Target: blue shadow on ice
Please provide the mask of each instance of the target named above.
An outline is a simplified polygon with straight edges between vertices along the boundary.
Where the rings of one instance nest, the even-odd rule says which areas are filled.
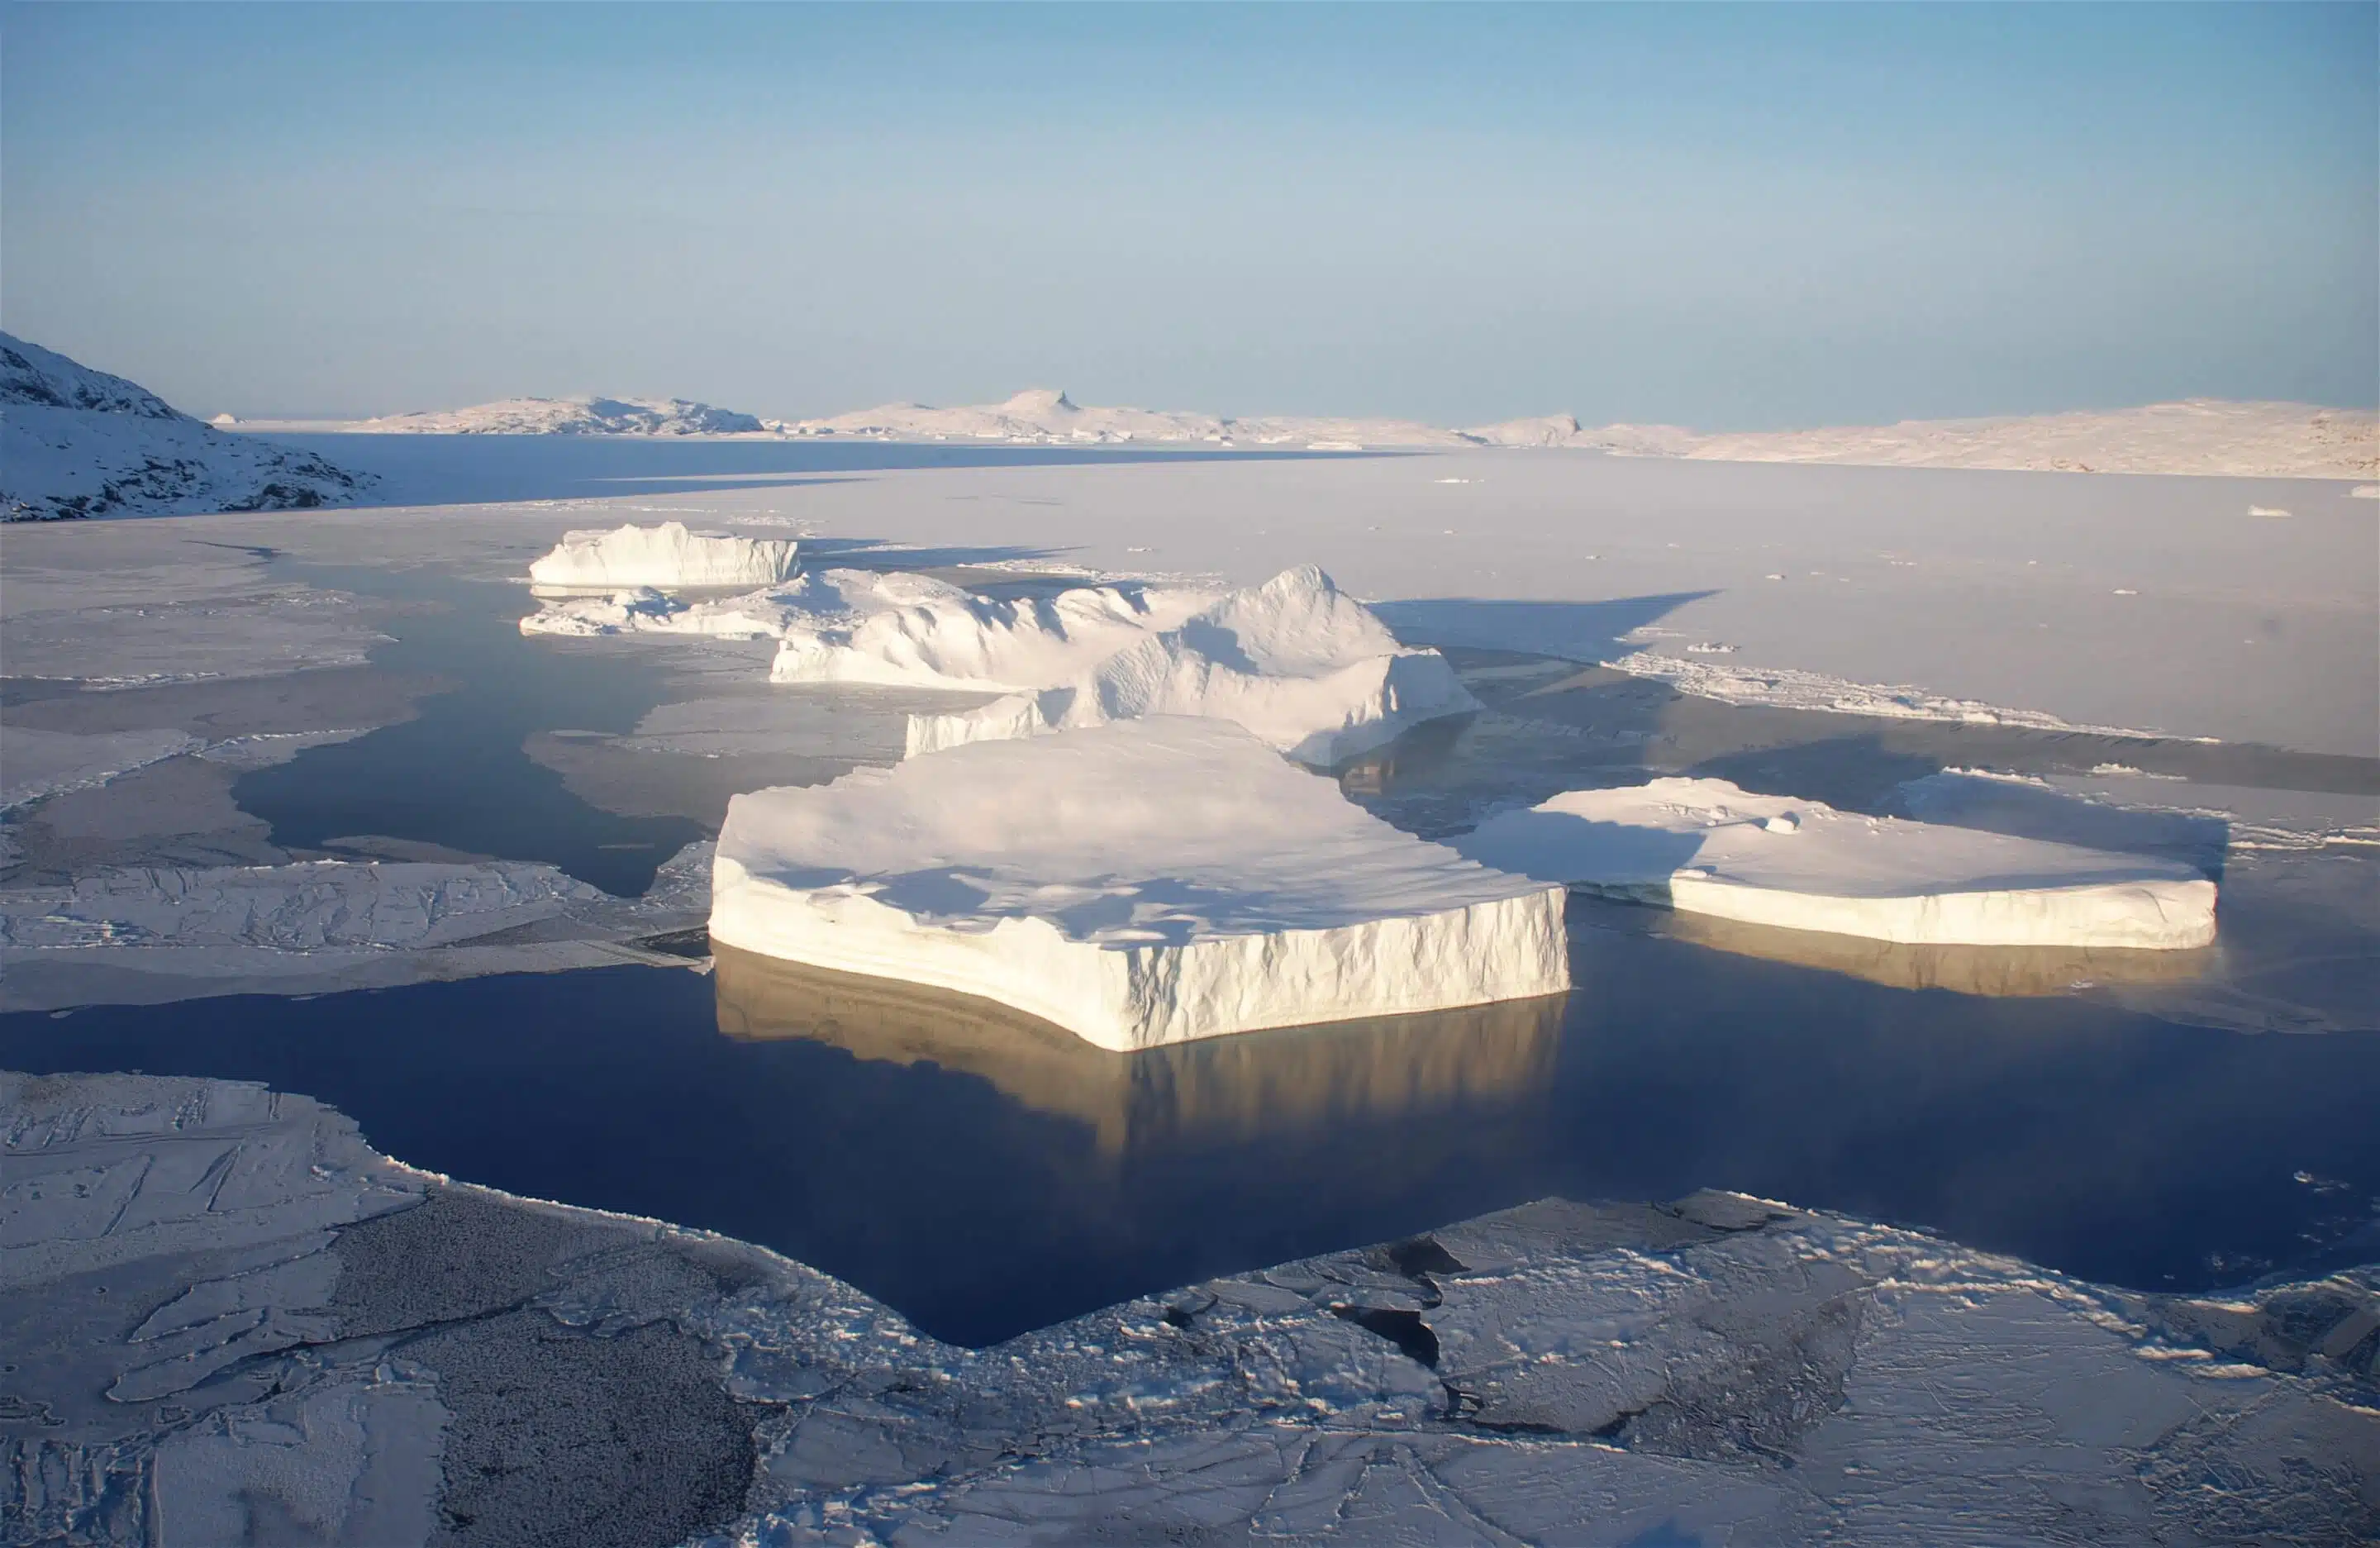
[[[1624,637],[1678,608],[1714,594],[1710,590],[1586,602],[1528,601],[1452,598],[1392,601],[1374,604],[1374,609],[1406,645],[1450,646],[1530,653],[1593,663],[1643,648]]]

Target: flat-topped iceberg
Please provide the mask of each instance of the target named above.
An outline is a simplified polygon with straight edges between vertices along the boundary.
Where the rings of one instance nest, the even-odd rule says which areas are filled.
[[[1496,816],[1454,846],[1485,865],[1730,920],[1909,944],[2180,949],[2205,945],[2215,938],[2216,885],[2185,862],[1931,823],[1837,811],[1820,802],[1749,793],[1722,779],[1663,778],[1640,786],[1567,792],[1532,809]]]
[[[745,538],[692,530],[672,520],[650,528],[631,524],[609,530],[578,530],[566,533],[558,545],[529,567],[529,578],[536,585],[582,589],[621,590],[642,587],[764,586],[786,579],[795,570],[797,544],[792,540]]]
[[[1058,687],[1004,698],[972,712],[911,718],[907,745],[912,755],[977,741],[1014,737],[1159,714],[1208,716],[1232,721],[1299,761],[1326,766],[1378,747],[1419,722],[1479,707],[1438,651],[1405,649],[1368,608],[1340,591],[1326,573],[1309,565],[1287,571],[1261,586],[1233,592],[1174,628],[1139,640]]]
[[[1213,720],[1160,717],[1015,741],[975,744],[885,770],[861,769],[826,786],[767,789],[731,801],[714,865],[711,935],[726,945],[774,957],[973,993],[1040,1017],[1106,1048],[1129,1050],[1261,1028],[1439,1009],[1555,993],[1568,988],[1562,890],[1485,868],[1373,818],[1238,727]]]
[[[851,625],[789,631],[771,667],[771,680],[781,683],[834,682],[1007,692],[1035,689],[1061,683],[1148,635],[1176,627],[1211,603],[1216,593],[1202,589],[1107,585],[1069,589],[1051,596],[999,600],[955,591],[876,613]]]
[[[956,588],[924,576],[848,569],[804,572],[783,583],[738,595],[696,601],[672,596],[650,585],[606,593],[548,598],[540,612],[520,620],[523,634],[581,637],[652,633],[747,639],[776,639],[796,630],[851,626],[873,614],[893,608],[925,605],[967,595]]]

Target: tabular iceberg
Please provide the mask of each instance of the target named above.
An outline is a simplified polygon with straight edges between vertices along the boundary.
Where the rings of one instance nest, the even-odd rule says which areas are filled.
[[[752,539],[688,530],[683,523],[673,521],[649,528],[629,524],[612,530],[578,530],[566,533],[559,545],[529,566],[530,581],[542,586],[613,590],[642,587],[761,586],[786,579],[795,569],[796,544],[793,540]]]
[[[2205,945],[2215,938],[2216,885],[2186,863],[1925,823],[1840,812],[1819,802],[1748,793],[1723,779],[1663,778],[1640,786],[1566,792],[1531,810],[1504,813],[1453,843],[1460,851],[1486,865],[1731,920],[1910,944],[2181,949]]]
[[[1210,716],[1235,722],[1281,751],[1308,763],[1329,765],[1378,747],[1419,722],[1479,707],[1437,651],[1405,649],[1369,609],[1341,592],[1324,571],[1309,566],[1286,571],[1262,586],[1233,592],[1180,625],[1131,644],[1061,686],[1008,697],[965,713],[911,717],[907,750],[914,755],[981,740],[1008,738],[1156,714]]]
[[[783,683],[836,682],[1011,692],[1055,685],[1150,634],[1174,628],[1215,601],[1215,593],[1198,589],[1112,585],[1070,589],[1053,596],[999,600],[955,591],[875,614],[849,627],[789,631],[771,667],[771,681]]]
[[[1162,717],[1017,741],[978,744],[884,770],[864,769],[825,786],[760,790],[731,801],[714,867],[710,932],[718,942],[767,956],[978,994],[1038,1016],[1106,1048],[1130,1050],[1268,1027],[1438,1009],[1559,992],[1568,987],[1562,890],[1484,868],[1369,816],[1237,727],[1211,720]]]

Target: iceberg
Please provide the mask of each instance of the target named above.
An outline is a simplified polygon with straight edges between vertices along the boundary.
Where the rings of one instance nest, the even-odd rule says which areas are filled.
[[[980,743],[886,769],[860,769],[828,786],[760,790],[731,800],[714,863],[710,932],[716,942],[767,957],[955,991],[1023,1010],[1107,1048],[1127,1051],[1262,1028],[1439,1009],[1557,993],[1569,988],[1561,889],[1493,871],[1388,826],[1237,727],[1217,721],[1166,716],[1015,741]]]
[[[967,713],[911,718],[907,750],[915,755],[981,740],[1008,738],[1158,714],[1209,716],[1232,721],[1298,761],[1324,767],[1370,750],[1422,721],[1479,708],[1439,652],[1403,648],[1370,609],[1341,592],[1324,571],[1309,565],[1284,572],[1260,587],[1236,591],[1172,628],[1131,644],[1064,685],[1005,698]]]
[[[1565,792],[1534,808],[1496,816],[1454,845],[1483,865],[1738,921],[1916,945],[2184,949],[2204,946],[2215,939],[2216,886],[2189,863],[1931,823],[1841,812],[1815,801],[1749,793],[1722,779],[1663,778],[1637,787]]]
[[[954,590],[875,613],[850,625],[789,631],[771,669],[775,683],[844,683],[1014,692],[1057,685],[1148,635],[1176,627],[1214,602],[1215,593],[1200,589],[1107,585],[1068,589],[1052,596],[997,600]]]
[[[721,533],[690,530],[683,523],[673,521],[649,528],[629,524],[612,530],[577,530],[566,533],[559,545],[529,566],[529,578],[536,585],[613,591],[647,587],[765,586],[788,579],[795,569],[796,543],[792,540],[739,538]]]
[[[777,639],[795,629],[850,626],[877,612],[965,597],[957,588],[922,576],[846,569],[802,573],[784,583],[734,596],[694,601],[673,597],[651,586],[627,588],[604,595],[567,595],[548,599],[540,612],[520,620],[522,634],[580,637],[653,633],[737,639]]]

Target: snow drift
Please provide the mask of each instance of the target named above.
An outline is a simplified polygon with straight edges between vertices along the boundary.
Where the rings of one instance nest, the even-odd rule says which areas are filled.
[[[711,935],[726,945],[770,957],[973,993],[1038,1016],[1102,1046],[1123,1051],[1267,1027],[1445,1008],[1558,992],[1568,987],[1562,890],[1487,869],[1375,820],[1237,727],[1212,721],[1163,717],[1015,741],[973,745],[885,770],[862,769],[826,786],[765,789],[731,801],[714,865]]]
[[[589,434],[661,436],[761,433],[771,427],[754,416],[684,399],[617,399],[596,396],[560,398],[519,397],[449,410],[416,412],[371,419],[341,427],[370,433],[479,434]]]
[[[1339,591],[1327,573],[1309,566],[1286,571],[1262,586],[1234,592],[1172,629],[1146,637],[1059,687],[1003,699],[965,713],[911,717],[907,743],[912,756],[976,741],[1014,737],[1152,715],[1208,716],[1234,722],[1300,762],[1327,766],[1378,747],[1421,721],[1475,710],[1478,705],[1438,651],[1403,648],[1370,610]]]
[[[845,626],[788,632],[771,670],[771,680],[780,683],[837,682],[1005,692],[1035,689],[1063,682],[1129,644],[1180,624],[1214,602],[1214,593],[1204,590],[1112,585],[1070,589],[1053,596],[995,600],[950,589]]]
[[[529,566],[530,581],[540,586],[613,590],[652,587],[761,586],[784,579],[795,571],[797,545],[793,540],[752,539],[692,530],[672,520],[650,529],[630,524],[614,530],[569,531],[554,549]]]
[[[1748,793],[1721,779],[1664,778],[1635,787],[1567,792],[1534,808],[1496,816],[1454,846],[1485,865],[1730,920],[1909,944],[2179,949],[2206,945],[2215,937],[2216,886],[2187,863],[1937,824],[1840,812],[1819,802]]]
[[[310,509],[351,500],[370,481],[310,454],[256,439],[225,433],[179,412],[132,382],[87,368],[66,357],[0,332],[0,520],[40,520],[224,510]]]

